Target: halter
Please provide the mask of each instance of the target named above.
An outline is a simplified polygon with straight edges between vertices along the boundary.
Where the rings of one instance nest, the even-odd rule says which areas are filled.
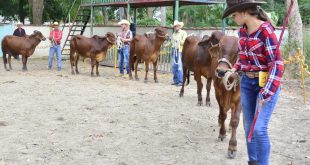
[[[108,42],[112,44],[115,44],[115,40],[113,43],[107,36],[105,36]]]
[[[232,65],[229,60],[226,59],[226,58],[222,58],[218,60],[218,63],[222,63],[221,62],[228,64],[230,69],[232,69]]]

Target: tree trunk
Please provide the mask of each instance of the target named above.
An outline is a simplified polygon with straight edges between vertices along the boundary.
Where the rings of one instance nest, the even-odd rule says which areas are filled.
[[[270,4],[270,8],[273,12],[274,10],[274,0],[268,0],[268,4]]]
[[[148,9],[147,7],[147,14],[148,18],[152,19],[153,17],[153,12],[154,8],[149,7]]]
[[[125,19],[125,9],[122,7],[120,7],[119,10],[120,20]]]
[[[23,7],[25,3],[25,0],[19,0],[19,15],[20,23],[21,21],[24,25],[25,21],[24,23],[25,17],[25,12]]]
[[[301,17],[299,10],[298,4],[298,0],[294,0],[294,4],[292,8],[291,15],[289,16],[288,27],[288,43],[290,46],[290,50],[294,52],[296,52],[296,49],[299,48],[303,49],[303,36],[302,32],[303,28]],[[299,68],[298,65],[290,65],[292,66],[288,66],[287,68],[290,73],[289,72],[289,77],[292,77],[297,78]],[[289,8],[291,0],[285,0],[285,2],[287,9]],[[295,53],[292,54],[295,55]]]
[[[161,26],[166,26],[166,7],[161,7]]]
[[[109,17],[107,7],[103,7],[103,10],[102,10],[104,18],[104,25],[107,25],[109,20]]]
[[[28,0],[29,3],[31,7],[32,11],[32,23],[35,25],[42,25],[43,10],[44,8],[44,0]]]

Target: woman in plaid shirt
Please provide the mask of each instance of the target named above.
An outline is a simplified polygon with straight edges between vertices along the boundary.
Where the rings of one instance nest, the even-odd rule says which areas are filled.
[[[239,52],[239,59],[231,71],[235,72],[234,77],[237,75],[237,71],[242,72],[241,85],[241,100],[246,137],[248,137],[257,107],[261,106],[262,107],[255,125],[253,136],[251,143],[247,140],[247,146],[249,161],[249,165],[269,165],[270,147],[270,142],[267,131],[269,122],[273,111],[277,102],[280,90],[280,83],[284,70],[284,63],[279,50],[277,50],[278,41],[274,32],[274,28],[270,20],[265,12],[259,5],[265,2],[260,1],[251,0],[227,0],[227,7],[223,15],[223,19],[231,14],[233,19],[241,28],[239,30],[239,42],[238,46]],[[262,86],[259,86],[259,76],[258,72],[263,72],[268,73],[266,84]]]

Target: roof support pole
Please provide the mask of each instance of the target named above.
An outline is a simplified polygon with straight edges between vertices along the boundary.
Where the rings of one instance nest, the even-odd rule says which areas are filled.
[[[90,36],[93,36],[93,19],[94,13],[93,8],[94,10],[93,4],[93,0],[91,0],[91,14],[90,19],[91,23],[90,21],[91,26],[90,31]]]
[[[175,0],[174,13],[174,20],[178,20],[179,18],[179,0]]]
[[[127,7],[127,19],[130,23],[131,22],[130,19],[130,4],[128,0]]]
[[[133,21],[135,25],[136,23],[137,19],[136,16],[137,18],[136,12],[137,14],[137,8],[134,8],[134,16]]]
[[[226,19],[225,17],[222,21],[222,31],[225,35],[226,29]],[[226,7],[226,3],[224,3],[223,5],[223,9],[224,11]]]

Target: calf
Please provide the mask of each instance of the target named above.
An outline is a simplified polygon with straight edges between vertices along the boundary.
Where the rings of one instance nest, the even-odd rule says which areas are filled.
[[[212,57],[212,62],[211,66],[215,72],[213,72],[212,77],[214,84],[216,98],[219,106],[219,115],[218,122],[221,127],[219,133],[219,139],[222,140],[226,137],[225,121],[227,117],[227,113],[231,108],[231,116],[230,125],[232,128],[232,132],[231,137],[229,143],[228,152],[228,156],[233,159],[236,155],[237,149],[237,141],[236,136],[237,128],[239,123],[241,110],[240,99],[240,86],[236,86],[231,91],[227,91],[224,83],[228,83],[224,81],[228,81],[231,82],[235,79],[231,77],[226,77],[233,65],[237,61],[238,55],[237,56],[238,46],[238,38],[230,36],[223,36],[220,40],[219,44],[213,45],[209,50]]]
[[[88,38],[81,35],[77,35],[72,38],[70,42],[70,56],[71,70],[72,74],[79,74],[78,67],[78,63],[79,57],[80,55],[85,58],[90,58],[91,60],[91,76],[95,75],[94,74],[93,69],[94,71],[94,67],[96,64],[96,75],[99,76],[99,69],[98,71],[99,62],[103,61],[106,57],[107,53],[107,50],[112,47],[115,43],[116,42],[116,38],[114,34],[110,32],[108,32],[104,37],[96,36],[96,35],[91,38]],[[75,66],[75,70],[74,72],[73,66]]]
[[[184,85],[187,78],[187,84],[189,83],[190,71],[194,71],[194,79],[196,80],[197,84],[198,105],[201,106],[202,104],[202,92],[203,84],[201,80],[201,76],[203,76],[207,79],[207,83],[206,87],[207,91],[206,101],[206,105],[209,106],[211,105],[210,98],[210,92],[212,80],[212,75],[214,71],[211,66],[211,56],[208,50],[213,44],[218,44],[220,39],[224,34],[218,31],[213,32],[211,37],[207,36],[207,35],[202,38],[202,40],[196,36],[190,36],[186,38],[183,48],[182,52],[183,74],[183,82],[181,90],[179,94],[181,98],[184,94]]]

